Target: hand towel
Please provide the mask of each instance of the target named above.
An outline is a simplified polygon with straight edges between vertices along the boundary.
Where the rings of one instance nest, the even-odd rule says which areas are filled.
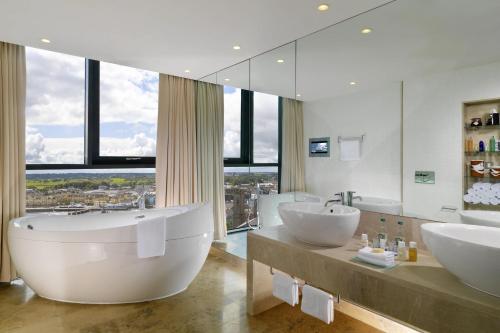
[[[340,160],[343,161],[355,161],[360,160],[361,152],[361,142],[359,139],[355,138],[353,139],[341,139],[340,142]]]
[[[299,303],[299,284],[297,280],[285,274],[279,272],[275,272],[273,276],[273,296],[282,300],[292,306],[294,306]]]
[[[304,285],[302,292],[303,296],[302,297],[301,311],[305,313],[324,321],[327,325],[334,321],[334,303],[333,296],[328,293],[308,285]]]
[[[377,266],[386,267],[391,267],[395,266],[395,257],[393,252],[389,251],[385,251],[381,253],[375,253],[371,252],[372,248],[368,247],[358,250],[357,258],[363,261]]]
[[[155,218],[147,218],[140,220],[137,226],[137,254],[139,258],[148,258],[158,256],[164,256],[166,248],[166,217],[157,217]]]

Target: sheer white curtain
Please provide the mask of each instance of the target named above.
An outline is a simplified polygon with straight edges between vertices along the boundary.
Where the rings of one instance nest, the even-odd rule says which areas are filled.
[[[197,89],[196,111],[197,121],[197,136],[198,168],[198,197],[200,201],[212,203],[214,216],[214,239],[221,240],[227,235],[225,216],[224,170],[223,146],[224,142],[224,107],[223,86],[201,82],[197,82]]]
[[[25,114],[26,78],[25,48],[21,46],[0,42],[0,282],[9,282],[16,277],[15,269],[10,258],[7,243],[7,234],[8,224],[11,219],[24,215],[25,211]]]
[[[305,161],[303,123],[303,102],[283,97],[282,112],[282,154],[281,177],[281,192],[305,191],[304,167]]]

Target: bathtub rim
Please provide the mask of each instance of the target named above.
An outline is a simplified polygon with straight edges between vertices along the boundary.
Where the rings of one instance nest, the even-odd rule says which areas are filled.
[[[132,211],[127,212],[120,212],[116,214],[128,213],[131,223],[129,224],[119,225],[97,229],[61,230],[41,230],[39,229],[31,230],[27,228],[26,220],[36,218],[36,216],[24,216],[9,221],[8,228],[8,244],[16,239],[35,241],[65,243],[137,243],[137,227],[139,220],[134,219]],[[156,208],[160,210],[165,209],[184,207],[188,209],[180,213],[169,216],[167,216],[166,241],[201,236],[205,234],[213,234],[214,230],[212,207],[210,203],[204,202],[179,206],[175,206],[163,208]],[[195,221],[182,225],[185,221],[179,221],[183,219],[191,219]],[[21,226],[20,222],[25,222]]]

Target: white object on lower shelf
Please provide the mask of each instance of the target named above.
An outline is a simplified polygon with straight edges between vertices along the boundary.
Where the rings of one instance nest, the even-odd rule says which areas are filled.
[[[274,272],[272,284],[273,284],[273,296],[282,300],[292,306],[294,306],[299,303],[299,284],[297,280],[283,273],[275,271],[277,272]]]
[[[332,295],[328,293],[305,284],[302,290],[303,295],[302,300],[301,311],[323,321],[327,324],[329,324],[334,321],[334,299]]]

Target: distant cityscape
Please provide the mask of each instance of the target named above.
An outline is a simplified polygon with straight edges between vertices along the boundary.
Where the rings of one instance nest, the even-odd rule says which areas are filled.
[[[65,214],[80,214],[100,211],[105,212],[138,209],[143,201],[145,208],[154,208],[156,201],[155,173],[145,173],[120,172],[112,173],[90,172],[73,172],[44,173],[27,174],[26,188],[27,212],[31,214],[35,213],[50,212]],[[233,170],[225,172],[225,197],[227,226],[228,230],[238,229],[256,225],[257,211],[257,198],[259,194],[269,194],[278,193],[278,175],[276,166],[254,172]]]

